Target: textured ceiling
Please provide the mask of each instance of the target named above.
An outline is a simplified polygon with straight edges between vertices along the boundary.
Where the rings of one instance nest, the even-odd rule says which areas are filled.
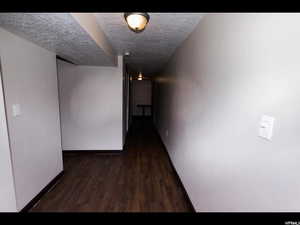
[[[141,71],[146,75],[153,75],[163,67],[178,46],[184,41],[197,25],[204,14],[198,13],[149,13],[150,17],[149,23],[144,31],[140,33],[135,33],[129,30],[122,13],[94,13],[97,23],[99,24],[116,53],[123,55],[126,51],[130,51],[130,56],[126,57],[126,61],[129,65],[131,69],[137,72]],[[0,27],[5,29],[37,44],[76,64],[87,65],[113,66],[115,62],[111,59],[78,22],[72,17],[70,13],[0,13]]]
[[[94,65],[111,66],[115,64],[96,43],[91,37],[78,23],[69,13],[0,13],[0,27],[5,29],[37,44],[76,64],[89,65]]]
[[[145,30],[140,33],[135,33],[130,30],[129,29],[125,21],[122,13],[95,13],[98,22],[116,52],[123,55],[126,51],[130,51],[130,56],[126,59],[129,65],[133,70],[141,71],[146,75],[153,75],[163,67],[177,47],[184,41],[197,25],[204,14],[198,13],[149,13],[150,17],[150,20]]]

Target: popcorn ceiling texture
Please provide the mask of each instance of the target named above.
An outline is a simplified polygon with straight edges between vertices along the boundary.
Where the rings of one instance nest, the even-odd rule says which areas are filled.
[[[197,25],[204,14],[198,13],[149,13],[150,19],[146,29],[141,33],[135,33],[129,30],[122,13],[94,13],[100,26],[117,54],[122,55],[129,50],[130,56],[125,59],[131,69],[137,72],[141,71],[146,75],[152,75],[158,72],[166,63],[177,47],[184,41]],[[76,64],[83,65],[108,66],[114,66],[114,60],[107,55],[96,43],[91,37],[77,22],[69,13],[0,13],[0,26],[13,33],[37,44]]]
[[[107,66],[115,66],[113,59],[108,56],[96,43],[90,36],[77,22],[69,13],[0,13],[0,26],[5,29],[38,45],[45,48],[70,61],[76,64],[84,65]]]
[[[132,69],[140,71],[148,75],[154,74],[161,69],[178,46],[184,41],[197,25],[204,14],[198,13],[149,13],[150,17],[150,20],[145,30],[140,33],[135,33],[129,30],[122,13],[95,13],[98,22],[104,32],[115,50],[119,54],[124,54],[127,50],[132,54],[126,59]]]

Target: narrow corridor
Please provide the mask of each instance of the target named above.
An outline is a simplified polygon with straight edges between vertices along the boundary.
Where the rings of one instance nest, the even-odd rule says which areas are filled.
[[[39,212],[138,212],[188,212],[192,210],[190,203],[186,198],[182,187],[169,161],[168,156],[150,119],[134,119],[127,138],[124,151],[120,153],[94,153],[90,152],[84,153],[64,153],[64,174],[57,184],[47,193],[40,200],[30,211]]]

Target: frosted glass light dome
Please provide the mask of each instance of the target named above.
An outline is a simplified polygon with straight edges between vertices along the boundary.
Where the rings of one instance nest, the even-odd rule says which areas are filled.
[[[143,31],[148,23],[150,17],[149,16],[147,13],[125,13],[124,16],[126,21],[128,25],[131,30],[138,33],[139,32]]]

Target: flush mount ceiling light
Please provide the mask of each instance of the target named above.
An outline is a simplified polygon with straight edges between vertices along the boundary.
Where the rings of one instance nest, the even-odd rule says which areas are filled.
[[[147,13],[124,13],[124,17],[127,23],[129,28],[133,31],[137,33],[142,32],[145,28],[149,21],[150,17]]]

